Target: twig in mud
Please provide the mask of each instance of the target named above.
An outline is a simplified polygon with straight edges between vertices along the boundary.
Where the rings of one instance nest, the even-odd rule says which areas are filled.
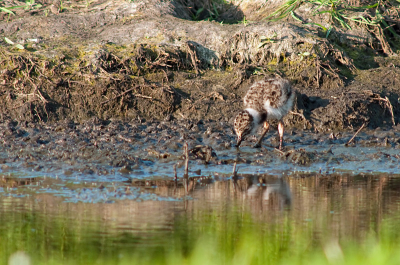
[[[385,100],[386,98],[386,104],[389,109],[389,112],[390,110],[393,126],[397,125],[395,123],[393,111],[393,107],[389,100],[389,99],[386,95]]]
[[[353,136],[345,145],[346,146],[348,146],[354,139],[361,130],[365,127],[366,123],[364,123],[357,131]]]
[[[176,170],[177,165],[175,164],[173,165],[174,173],[174,181],[177,181],[177,168]]]
[[[237,186],[237,182],[238,178],[236,167],[237,169],[237,160],[236,160],[233,167],[232,176],[233,184],[236,191]]]
[[[161,69],[164,73],[165,74],[165,78],[167,83],[169,82],[168,76],[165,70]],[[163,77],[162,80],[162,84],[163,86],[164,79]]]
[[[320,71],[321,66],[320,63],[319,58],[317,55],[316,62],[316,67],[317,75],[316,73],[317,84],[317,88],[320,88],[320,81],[321,69]]]
[[[303,114],[296,112],[292,111],[289,111],[290,114],[299,116],[303,119],[306,120],[305,116]]]
[[[131,91],[132,91],[139,87],[137,85],[136,87],[129,89],[114,97],[105,101],[101,102],[101,104],[104,104],[111,101],[116,99],[126,94]],[[154,99],[151,97],[139,94],[134,93],[133,95],[136,97],[140,97],[148,99]]]
[[[388,108],[391,115],[391,117],[393,125],[393,126],[397,125],[395,123],[394,116],[393,107],[388,97],[386,95],[385,98],[383,98],[379,96],[378,98],[373,98],[374,100],[383,101],[385,102],[385,106]]]
[[[99,68],[101,73],[103,73],[106,77],[107,78],[111,79],[115,81],[121,81],[121,79],[117,79],[113,77],[113,76],[100,66],[97,67]],[[99,75],[100,76],[101,76],[100,72]]]
[[[288,112],[293,115],[296,115],[300,117],[305,121],[308,122],[308,121],[305,116],[301,113],[296,112],[292,111]]]
[[[185,163],[185,176],[188,176],[188,172],[189,156],[189,151],[187,142],[185,142],[184,147]]]
[[[273,150],[278,152],[282,155],[286,155],[284,154],[286,153],[276,148],[273,149]]]
[[[232,173],[234,177],[235,176],[237,175],[236,166],[237,168],[237,162],[235,161]]]
[[[200,73],[197,66],[198,57],[197,59],[196,49],[194,45],[192,43],[188,42],[187,41],[188,51],[190,55],[193,66],[194,66],[195,70],[197,76],[200,76]]]
[[[304,114],[298,112],[290,111],[289,113],[293,115],[299,116],[303,121],[304,128],[306,129],[308,125],[311,126],[312,126],[311,124],[304,115]]]
[[[34,88],[34,92],[31,94],[34,94],[34,96],[38,96],[41,101],[45,104],[49,103],[48,102],[44,97],[40,91],[40,90],[36,85],[31,79],[28,75],[27,78],[31,83]]]
[[[118,139],[119,138],[127,142],[132,142],[132,140],[121,135],[118,135]]]

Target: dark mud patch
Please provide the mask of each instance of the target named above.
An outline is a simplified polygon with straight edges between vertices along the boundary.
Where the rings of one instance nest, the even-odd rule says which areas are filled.
[[[65,119],[81,122],[94,117],[106,120],[117,118],[123,120],[155,120],[188,119],[199,121],[205,119],[228,122],[232,122],[234,116],[242,107],[242,98],[251,84],[266,75],[254,75],[255,67],[238,67],[233,70],[211,70],[193,71],[192,59],[181,62],[179,52],[170,50],[166,56],[167,50],[160,48],[153,53],[150,47],[139,45],[128,48],[137,55],[124,59],[116,52],[102,52],[95,64],[91,64],[84,60],[80,61],[77,65],[68,60],[54,61],[50,64],[44,59],[11,55],[7,60],[14,67],[4,66],[10,68],[2,70],[1,98],[4,103],[0,108],[0,114],[3,119],[10,119],[20,122],[54,122]],[[354,129],[366,122],[370,128],[394,126],[398,123],[399,104],[396,81],[388,83],[384,87],[365,82],[360,79],[347,86],[329,90],[310,88],[293,83],[297,90],[297,98],[294,110],[284,121],[288,126],[299,129],[314,129],[320,131]],[[376,71],[374,78],[378,79],[380,74],[386,78],[387,72]],[[73,73],[64,73],[71,67],[76,67]],[[393,70],[392,80],[397,80],[397,72]]]
[[[395,58],[385,59],[372,54],[368,60],[374,62],[375,71],[368,81],[369,70],[358,71],[356,67],[360,62],[354,63],[348,48],[339,46],[326,38],[322,39],[311,29],[288,23],[266,23],[262,22],[224,25],[214,22],[200,22],[190,21],[193,10],[185,9],[182,2],[165,3],[151,6],[147,2],[129,3],[121,1],[94,1],[84,7],[72,1],[67,8],[58,7],[57,12],[51,12],[51,3],[43,2],[41,7],[28,11],[19,9],[9,22],[1,21],[2,34],[25,46],[25,51],[18,51],[10,45],[2,49],[0,55],[0,100],[4,103],[0,107],[0,116],[4,121],[10,119],[19,122],[56,122],[67,119],[79,123],[95,117],[103,120],[118,119],[122,121],[191,120],[195,121],[208,120],[231,122],[236,112],[242,108],[241,99],[252,82],[267,76],[280,75],[290,79],[298,91],[296,108],[285,121],[288,126],[299,130],[334,131],[356,128],[367,122],[370,128],[386,128],[398,123],[399,95],[397,81],[399,74],[396,68],[399,64]],[[221,7],[224,11],[233,13],[232,19],[241,17],[241,13],[228,6]]]

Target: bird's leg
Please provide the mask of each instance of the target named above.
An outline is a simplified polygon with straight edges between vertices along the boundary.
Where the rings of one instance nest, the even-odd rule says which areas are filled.
[[[268,132],[269,128],[269,123],[266,121],[265,121],[263,126],[264,130],[257,142],[254,146],[254,148],[258,148],[261,147],[261,142],[266,133]]]
[[[238,137],[237,144],[236,143],[235,147],[239,147],[243,139],[242,137]]]
[[[284,126],[282,121],[280,120],[278,123],[278,131],[280,139],[279,146],[279,150],[282,150],[283,138],[284,130]]]

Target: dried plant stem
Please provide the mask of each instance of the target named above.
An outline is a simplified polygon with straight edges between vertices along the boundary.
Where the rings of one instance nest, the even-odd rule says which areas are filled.
[[[385,97],[386,101],[386,104],[389,109],[389,112],[390,110],[393,126],[397,125],[395,123],[394,117],[393,108],[393,107],[391,103],[390,102],[389,98],[387,96]]]
[[[301,113],[296,112],[292,111],[289,111],[290,114],[300,116],[303,120],[307,120],[303,114]]]
[[[200,73],[197,66],[198,57],[197,59],[196,49],[194,45],[192,43],[188,42],[187,43],[188,51],[190,55],[192,63],[195,69],[196,75],[199,76],[200,76]]]
[[[38,97],[43,103],[43,104],[47,104],[48,102],[44,97],[41,92],[40,90],[32,80],[29,76],[26,76],[27,78],[30,82],[34,88],[34,92],[32,93],[33,95]]]
[[[346,146],[348,146],[354,139],[361,130],[365,127],[366,123],[364,123],[357,131],[353,136],[345,145]]]
[[[235,161],[232,173],[234,177],[235,175],[236,177],[237,171],[236,170],[237,166],[237,162]]]
[[[383,101],[385,102],[385,106],[388,108],[391,115],[391,119],[394,127],[396,125],[395,123],[394,116],[393,107],[388,97],[386,95],[385,98],[380,97],[378,98],[373,98],[376,100]]]
[[[185,142],[184,147],[185,163],[185,175],[188,176],[188,172],[189,156],[189,151],[187,142]]]
[[[129,89],[114,97],[105,101],[101,102],[101,104],[104,104],[111,101],[116,99],[130,92],[131,91],[135,90],[139,87],[136,86],[136,87]],[[140,97],[148,99],[154,99],[151,97],[135,93],[133,95],[137,97]]]
[[[177,181],[177,177],[178,179],[177,175],[177,171],[176,166],[178,165],[174,164],[173,166],[174,172],[174,181]]]

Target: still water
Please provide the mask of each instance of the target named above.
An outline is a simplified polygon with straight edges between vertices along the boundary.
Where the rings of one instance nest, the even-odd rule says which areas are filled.
[[[11,255],[21,250],[33,264],[234,264],[343,264],[356,264],[376,248],[383,248],[389,252],[380,252],[372,257],[373,264],[386,264],[399,245],[400,203],[400,179],[398,175],[384,173],[378,174],[352,174],[345,172],[325,173],[312,173],[298,172],[279,175],[257,174],[238,174],[236,178],[230,174],[217,174],[210,176],[191,177],[188,181],[166,179],[104,183],[75,182],[45,177],[30,178],[5,174],[1,175],[2,183],[0,191],[0,242],[1,264],[8,264]],[[391,262],[396,265],[397,259]]]

